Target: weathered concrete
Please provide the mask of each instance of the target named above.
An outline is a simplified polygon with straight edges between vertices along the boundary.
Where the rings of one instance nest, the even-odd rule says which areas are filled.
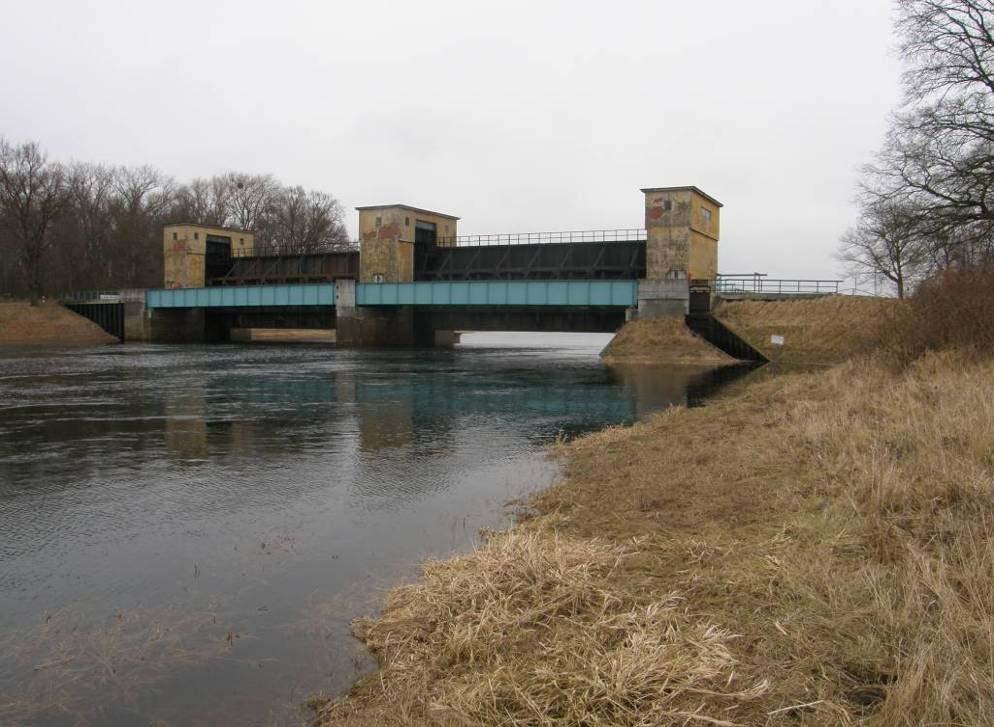
[[[374,308],[370,307],[360,308],[355,305],[356,297],[356,280],[336,280],[336,342],[339,347],[393,347],[414,346],[416,342],[414,312],[410,306],[381,307]]]
[[[124,307],[124,342],[146,342],[151,340],[150,323],[150,317],[145,305],[145,289],[128,289],[120,291],[120,299]]]
[[[636,317],[640,319],[646,319],[671,316],[685,316],[689,311],[689,283],[687,279],[672,278],[664,280],[639,280],[637,297],[638,301]]]
[[[360,256],[360,282],[408,282],[414,280],[414,263],[416,232],[418,223],[425,223],[434,226],[437,244],[448,244],[457,234],[458,217],[400,204],[356,207],[359,212]]]
[[[714,279],[717,273],[717,248],[720,231],[720,203],[695,186],[642,189],[645,196],[645,224],[647,232],[646,255],[646,277],[651,280],[663,280],[675,277],[688,277],[694,279]]]
[[[254,236],[252,232],[229,228],[214,227],[192,223],[180,223],[163,226],[163,247],[164,287],[203,287],[207,282],[206,258],[208,236],[219,241],[226,241],[231,252],[241,255],[251,254],[254,250]]]

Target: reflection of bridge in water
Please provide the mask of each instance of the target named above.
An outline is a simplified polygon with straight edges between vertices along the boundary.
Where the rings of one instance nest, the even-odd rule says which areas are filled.
[[[294,450],[303,439],[318,436],[313,429],[346,418],[351,422],[334,436],[354,431],[360,451],[424,444],[444,448],[446,436],[454,436],[459,421],[494,418],[527,422],[528,429],[520,434],[548,439],[561,432],[572,435],[610,424],[631,424],[648,413],[673,405],[694,405],[720,387],[752,370],[748,367],[735,366],[704,370],[685,367],[618,367],[604,371],[595,367],[572,372],[557,382],[519,367],[490,367],[481,359],[479,376],[468,377],[464,369],[453,379],[447,357],[435,357],[421,369],[393,379],[387,373],[365,376],[335,372],[298,378],[261,374],[208,377],[185,387],[165,401],[166,441],[170,448],[190,459],[205,459],[212,448],[228,449],[233,444],[281,457]],[[225,402],[220,408],[210,402]]]

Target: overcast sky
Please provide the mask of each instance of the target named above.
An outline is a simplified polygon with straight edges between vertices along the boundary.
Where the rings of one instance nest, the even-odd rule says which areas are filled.
[[[841,270],[832,257],[839,236],[854,217],[852,200],[858,169],[879,148],[889,112],[898,100],[899,64],[894,54],[890,0],[779,0],[500,2],[333,2],[329,0],[150,2],[0,0],[0,133],[13,141],[38,140],[54,158],[155,166],[181,180],[234,170],[273,174],[284,182],[328,190],[344,204],[354,234],[356,205],[401,202],[461,216],[461,233],[642,227],[642,187],[695,184],[724,203],[719,269],[725,273],[764,271],[776,276],[834,277]]]

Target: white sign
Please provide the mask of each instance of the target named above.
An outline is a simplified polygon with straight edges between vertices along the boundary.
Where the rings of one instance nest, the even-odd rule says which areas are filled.
[[[771,336],[770,341],[771,345],[778,346],[783,346],[785,342],[784,336],[775,334]]]

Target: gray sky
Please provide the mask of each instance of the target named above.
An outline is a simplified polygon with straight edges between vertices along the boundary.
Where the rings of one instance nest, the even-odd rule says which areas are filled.
[[[354,234],[354,205],[401,202],[459,215],[462,234],[643,226],[642,187],[695,184],[724,203],[719,267],[723,273],[762,271],[781,276],[832,277],[841,270],[832,258],[837,239],[852,219],[856,172],[878,147],[899,92],[889,0],[779,0],[503,2],[334,2],[330,0],[114,2],[0,0],[0,133],[12,140],[38,140],[54,158],[155,166],[181,180],[233,170],[273,174],[283,181],[330,191],[346,206]]]

